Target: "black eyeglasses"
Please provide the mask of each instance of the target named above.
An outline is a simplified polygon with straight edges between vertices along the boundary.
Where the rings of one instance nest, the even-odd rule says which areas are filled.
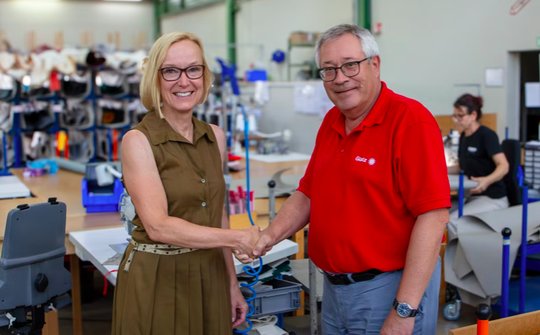
[[[350,77],[356,76],[360,71],[360,64],[365,61],[372,58],[371,57],[367,57],[359,61],[353,61],[345,63],[338,67],[326,67],[318,69],[318,74],[322,80],[327,82],[335,80],[337,76],[337,70],[339,69],[345,76]]]
[[[188,79],[198,79],[202,77],[204,73],[204,65],[193,65],[186,68],[168,67],[160,68],[159,71],[161,74],[163,79],[167,81],[174,81],[179,79],[184,71]]]
[[[470,115],[466,113],[464,114],[452,114],[452,118],[457,121],[460,121],[461,120],[468,115]]]

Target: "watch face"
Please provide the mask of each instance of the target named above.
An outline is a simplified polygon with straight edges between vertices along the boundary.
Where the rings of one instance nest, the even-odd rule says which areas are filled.
[[[411,313],[412,308],[407,304],[405,303],[399,303],[396,308],[396,310],[397,314],[401,317],[409,317]]]

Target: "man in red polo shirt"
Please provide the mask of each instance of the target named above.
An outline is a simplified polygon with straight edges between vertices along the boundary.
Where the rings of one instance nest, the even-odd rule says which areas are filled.
[[[440,276],[439,247],[448,218],[450,193],[441,134],[432,114],[419,102],[394,93],[380,79],[380,58],[377,44],[370,32],[353,25],[338,25],[323,33],[316,47],[316,59],[326,92],[335,105],[326,115],[319,130],[311,160],[296,192],[287,200],[270,226],[263,232],[253,256],[261,255],[270,247],[303,227],[309,222],[308,252],[311,259],[325,274],[322,319],[324,334],[435,334],[438,309],[438,297]]]

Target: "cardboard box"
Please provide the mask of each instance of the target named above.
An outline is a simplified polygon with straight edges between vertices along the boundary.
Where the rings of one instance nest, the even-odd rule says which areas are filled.
[[[289,37],[289,42],[291,45],[300,44],[315,44],[319,37],[320,33],[316,32],[295,31],[297,32],[292,32]]]
[[[489,335],[540,335],[540,311],[535,311],[495,320],[489,322]],[[477,329],[476,325],[468,326],[449,330],[450,335],[477,335]]]

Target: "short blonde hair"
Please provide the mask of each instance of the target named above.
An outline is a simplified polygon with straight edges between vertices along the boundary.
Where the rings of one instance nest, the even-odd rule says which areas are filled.
[[[166,57],[167,52],[174,43],[184,40],[188,40],[192,41],[199,46],[202,56],[202,61],[204,66],[203,83],[203,95],[200,103],[204,103],[209,93],[212,83],[212,74],[206,60],[202,43],[200,39],[192,33],[184,32],[171,32],[163,35],[156,40],[150,50],[148,57],[144,60],[143,67],[143,73],[140,85],[140,95],[141,101],[145,108],[149,111],[155,110],[162,119],[164,117],[161,108],[160,82],[158,72]]]

